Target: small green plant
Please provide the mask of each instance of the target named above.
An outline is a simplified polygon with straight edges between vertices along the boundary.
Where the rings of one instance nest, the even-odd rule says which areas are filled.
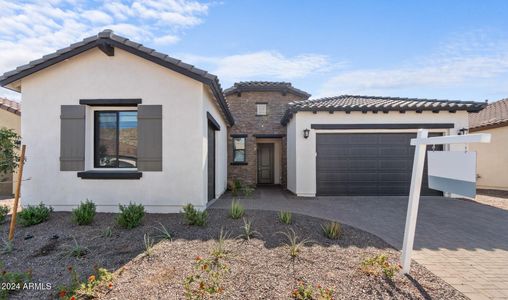
[[[116,220],[118,225],[122,227],[127,229],[131,229],[136,227],[140,225],[143,218],[145,214],[144,207],[142,204],[128,203],[130,204],[125,206],[123,205],[119,205],[120,213]]]
[[[226,248],[226,240],[230,237],[230,233],[228,231],[224,231],[222,227],[219,234],[219,235],[213,248],[212,247],[211,255],[216,258],[220,258],[224,257],[227,253],[228,252]]]
[[[43,222],[49,219],[50,214],[53,210],[52,207],[48,207],[41,202],[40,204],[36,206],[28,205],[27,207],[22,209],[22,211],[18,213],[19,223],[20,224],[25,227],[35,225]]]
[[[194,273],[185,278],[184,283],[185,298],[190,300],[199,299],[209,299],[223,293],[224,289],[222,285],[222,281],[224,276],[229,270],[228,266],[223,263],[218,257],[208,258],[202,258],[198,256],[195,258],[194,269]]]
[[[365,274],[371,275],[378,276],[382,274],[391,280],[399,269],[400,269],[399,265],[389,262],[387,254],[381,254],[366,259],[362,261],[361,269]]]
[[[10,208],[6,205],[0,205],[0,224],[4,223],[7,215],[10,211]]]
[[[330,222],[323,225],[321,225],[323,232],[324,235],[328,238],[334,240],[339,238],[342,232],[342,228],[340,223],[334,222]]]
[[[89,251],[87,247],[85,247],[78,243],[78,242],[75,237],[73,237],[73,241],[74,241],[73,245],[68,245],[66,251],[67,255],[72,256],[78,258],[85,256],[88,252]]]
[[[172,240],[172,235],[169,231],[162,223],[158,222],[160,226],[160,228],[158,227],[152,227],[155,229],[159,232],[160,232],[160,235],[156,236],[163,239]]]
[[[278,232],[283,235],[287,238],[286,246],[287,245],[289,249],[289,254],[292,259],[296,258],[299,254],[301,250],[302,247],[306,244],[310,242],[310,240],[306,238],[304,239],[300,239],[300,238],[293,229],[294,228],[290,228],[285,232]]]
[[[232,219],[238,219],[244,216],[245,212],[245,208],[238,202],[238,200],[233,199],[231,203],[230,213],[229,214]]]
[[[188,204],[183,207],[183,211],[185,219],[186,219],[188,224],[194,226],[194,225],[199,226],[203,226],[206,224],[207,218],[208,215],[206,211],[200,211],[196,210],[192,204]]]
[[[240,237],[246,240],[250,240],[252,237],[257,236],[263,236],[257,231],[253,230],[252,225],[252,221],[248,220],[245,218],[243,218],[243,222],[244,224],[245,225],[241,226],[242,232],[239,237]]]
[[[102,232],[102,234],[101,232],[102,237],[106,238],[110,238],[112,235],[112,228],[109,226],[105,228]]]
[[[243,187],[242,192],[243,190],[243,194],[246,198],[247,197],[253,196],[252,195],[255,189],[253,187],[249,186],[247,186],[247,185]]]
[[[324,288],[319,285],[313,286],[310,284],[306,284],[303,282],[301,280],[293,290],[290,295],[291,299],[300,300],[333,300],[333,295],[334,291],[328,288]]]
[[[31,272],[11,272],[4,269],[3,263],[0,263],[0,283],[2,286],[0,290],[0,299],[8,299],[9,295],[23,289],[24,284],[32,280],[32,276]]]
[[[291,212],[287,211],[280,211],[279,214],[279,220],[283,223],[288,225],[292,223],[292,216]]]
[[[96,205],[91,201],[87,199],[85,202],[81,202],[79,206],[75,209],[73,209],[72,213],[72,217],[73,221],[79,225],[86,225],[91,224],[95,216],[96,212]]]
[[[7,254],[12,252],[14,248],[13,242],[11,240],[2,238],[1,240],[2,242],[2,246],[1,253],[3,254]]]
[[[150,238],[150,235],[146,233],[144,235],[144,239],[145,253],[147,256],[151,256],[153,252],[153,248],[154,242],[152,238]]]
[[[235,179],[232,184],[231,186],[231,190],[232,194],[234,197],[238,196],[238,195],[242,189],[243,185],[241,181],[239,179]]]

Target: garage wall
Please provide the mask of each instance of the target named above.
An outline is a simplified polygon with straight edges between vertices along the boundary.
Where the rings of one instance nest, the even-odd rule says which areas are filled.
[[[366,114],[359,112],[351,112],[349,115],[344,112],[336,112],[333,114],[326,112],[319,112],[315,114],[311,112],[297,112],[288,125],[288,189],[299,196],[315,197],[316,193],[316,132],[337,132],[415,132],[418,130],[315,130],[311,128],[311,124],[365,124],[402,123],[455,123],[454,129],[440,130],[432,130],[429,132],[441,132],[445,135],[452,134],[457,134],[458,129],[463,128],[468,128],[468,116],[467,112],[459,111],[455,113],[443,112],[438,113],[426,112],[421,113],[411,112],[401,113],[397,112],[381,113],[375,114],[370,112]],[[450,150],[459,150],[464,149],[464,145],[450,145]],[[310,136],[306,140],[301,133],[307,128],[310,129]]]
[[[482,143],[470,144],[469,149],[477,152],[477,159],[478,163],[477,168],[477,173],[480,177],[478,180],[478,188],[493,189],[508,190],[508,126],[474,132],[475,133],[487,133],[492,135],[491,143],[481,144]]]

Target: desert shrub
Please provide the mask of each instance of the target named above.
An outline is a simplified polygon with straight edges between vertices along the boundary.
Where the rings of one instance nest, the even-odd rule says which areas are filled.
[[[236,197],[242,190],[243,185],[240,179],[235,179],[231,185],[230,190],[231,188],[232,195]]]
[[[245,208],[238,202],[238,200],[233,199],[231,203],[230,213],[229,214],[232,219],[238,219],[244,216],[245,212]]]
[[[398,264],[390,263],[386,254],[381,254],[366,259],[362,261],[361,269],[365,273],[369,275],[379,276],[382,274],[390,279],[393,278],[396,273],[400,268]]]
[[[211,255],[216,258],[221,258],[225,256],[228,251],[227,252],[226,245],[226,240],[229,238],[230,234],[228,231],[224,231],[222,227],[220,231],[220,232],[215,244],[212,249],[211,251]]]
[[[243,187],[242,192],[243,190],[243,195],[246,197],[250,197],[253,193],[256,190],[252,187],[247,185]]]
[[[1,249],[0,253],[5,254],[11,253],[14,249],[14,245],[12,241],[7,238],[8,239],[1,238]]]
[[[334,222],[330,222],[323,225],[321,225],[323,232],[323,233],[327,238],[332,239],[334,240],[339,238],[342,232],[342,228],[340,223]]]
[[[103,230],[102,229],[101,236],[105,238],[110,238],[112,235],[112,228],[109,226],[107,227]]]
[[[41,202],[40,204],[35,206],[29,205],[20,212],[18,213],[19,223],[23,226],[30,226],[38,224],[43,222],[49,219],[50,214],[53,210],[52,207],[48,207]]]
[[[208,215],[206,211],[200,211],[196,210],[192,204],[188,204],[183,207],[183,210],[184,216],[189,225],[204,226],[206,223],[207,217]]]
[[[95,216],[96,212],[96,205],[91,201],[87,199],[85,202],[81,202],[79,206],[75,209],[73,209],[72,213],[72,217],[73,221],[79,225],[86,225],[91,224]]]
[[[328,288],[324,288],[319,285],[313,286],[310,284],[306,284],[300,281],[297,285],[293,290],[290,295],[291,299],[300,300],[330,300],[334,299],[333,296],[334,291]]]
[[[244,225],[242,227],[241,225],[242,232],[243,233],[238,236],[246,240],[250,240],[252,237],[257,236],[261,236],[261,234],[257,231],[253,230],[251,221],[246,219],[247,218],[243,218]]]
[[[296,258],[299,254],[301,250],[302,247],[306,244],[310,242],[310,240],[306,238],[305,239],[301,239],[292,228],[288,228],[290,229],[285,232],[280,232],[278,233],[284,235],[287,239],[286,245],[288,246],[289,250],[289,254],[292,259]]]
[[[8,299],[10,294],[15,293],[15,292],[23,289],[24,284],[31,281],[32,277],[30,272],[11,272],[4,269],[4,265],[0,261],[0,284],[2,284],[2,288],[0,290],[0,299]]]
[[[66,251],[65,251],[67,255],[72,256],[78,258],[85,256],[88,252],[90,250],[86,247],[82,245],[73,237],[74,244],[66,246]]]
[[[186,277],[184,281],[184,293],[186,299],[209,299],[223,293],[224,289],[222,286],[222,281],[224,276],[229,270],[228,266],[223,263],[218,257],[206,258],[198,257],[195,258],[194,269],[194,273]]]
[[[144,207],[142,204],[128,203],[130,204],[125,206],[123,205],[119,205],[120,213],[116,220],[118,225],[122,227],[127,229],[131,229],[139,226],[145,214]]]
[[[6,217],[9,212],[10,212],[10,208],[6,205],[0,205],[0,224],[5,222]]]
[[[20,139],[16,132],[12,129],[4,128],[0,128],[0,174],[4,174],[11,173],[17,168],[19,161],[19,156],[17,150],[19,149]]]
[[[279,219],[282,223],[287,224],[291,224],[292,222],[292,216],[291,212],[287,211],[280,211],[279,214]]]
[[[164,239],[166,239],[171,241],[172,239],[172,235],[171,233],[162,223],[158,222],[160,226],[160,228],[158,227],[152,227],[161,233],[156,237],[158,237]]]
[[[151,256],[152,255],[152,251],[154,243],[153,239],[152,239],[148,233],[145,233],[144,236],[144,241],[145,253],[147,256]]]
[[[106,287],[110,289],[112,288],[112,283],[113,275],[107,269],[95,267],[94,269],[94,273],[90,275],[87,279],[87,281],[81,282],[77,273],[72,266],[68,266],[68,271],[70,275],[70,281],[68,285],[62,285],[57,287],[58,293],[58,298],[67,300],[72,299],[92,299],[96,297],[96,289],[100,287]]]

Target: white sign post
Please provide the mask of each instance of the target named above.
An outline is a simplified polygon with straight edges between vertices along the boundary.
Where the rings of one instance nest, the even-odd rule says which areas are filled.
[[[411,261],[418,210],[420,194],[425,158],[426,149],[427,145],[460,144],[465,144],[478,142],[481,143],[490,143],[491,138],[491,134],[473,134],[452,136],[428,137],[428,130],[419,128],[416,139],[411,139],[411,145],[416,146],[414,158],[411,183],[406,220],[403,244],[401,260],[402,270],[403,274],[409,274]]]

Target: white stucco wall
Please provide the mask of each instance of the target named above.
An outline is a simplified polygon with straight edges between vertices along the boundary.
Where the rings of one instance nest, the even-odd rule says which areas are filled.
[[[480,143],[470,144],[469,149],[477,152],[477,162],[478,188],[493,189],[508,190],[508,126],[490,129],[479,131],[473,133],[486,133],[491,134],[491,143],[482,144]]]
[[[131,201],[144,204],[148,212],[178,212],[183,204],[192,203],[199,208],[204,208],[206,204],[206,152],[206,113],[204,87],[202,83],[116,48],[115,56],[109,57],[97,49],[93,49],[22,79],[23,118],[22,127],[23,142],[27,145],[27,160],[24,177],[31,179],[23,183],[22,199],[23,205],[43,202],[53,206],[57,210],[68,210],[87,198],[95,202],[99,211],[117,211],[119,203],[126,204]],[[163,104],[163,172],[144,172],[141,180],[85,180],[78,178],[75,171],[61,172],[59,166],[60,144],[60,105],[77,105],[82,98],[142,98],[142,104]],[[215,111],[216,120],[220,121],[223,128],[217,144],[225,143],[225,123]],[[87,142],[86,155],[86,167],[91,168],[92,144]],[[223,158],[218,169],[220,181],[225,179],[225,167]],[[225,145],[217,150],[219,157],[226,157]],[[92,131],[87,127],[87,141]],[[215,189],[219,192],[224,188],[219,186]]]
[[[426,112],[421,113],[411,112],[407,112],[403,114],[398,112],[381,113],[375,114],[370,112],[366,114],[359,112],[351,112],[349,115],[344,112],[336,112],[333,114],[326,112],[319,112],[315,114],[311,112],[299,112],[295,114],[287,126],[288,144],[287,157],[288,155],[288,189],[299,196],[305,196],[312,197],[316,195],[316,133],[325,132],[329,133],[350,132],[415,132],[418,130],[317,130],[311,129],[311,124],[366,124],[389,123],[455,123],[454,129],[440,130],[430,130],[430,132],[441,132],[445,135],[452,134],[457,134],[457,130],[461,128],[468,128],[468,117],[467,112],[460,111],[455,113],[442,112],[438,113]],[[310,136],[306,140],[303,136],[303,130],[307,128],[310,129]],[[448,149],[453,150],[464,149],[464,145],[453,145]]]

